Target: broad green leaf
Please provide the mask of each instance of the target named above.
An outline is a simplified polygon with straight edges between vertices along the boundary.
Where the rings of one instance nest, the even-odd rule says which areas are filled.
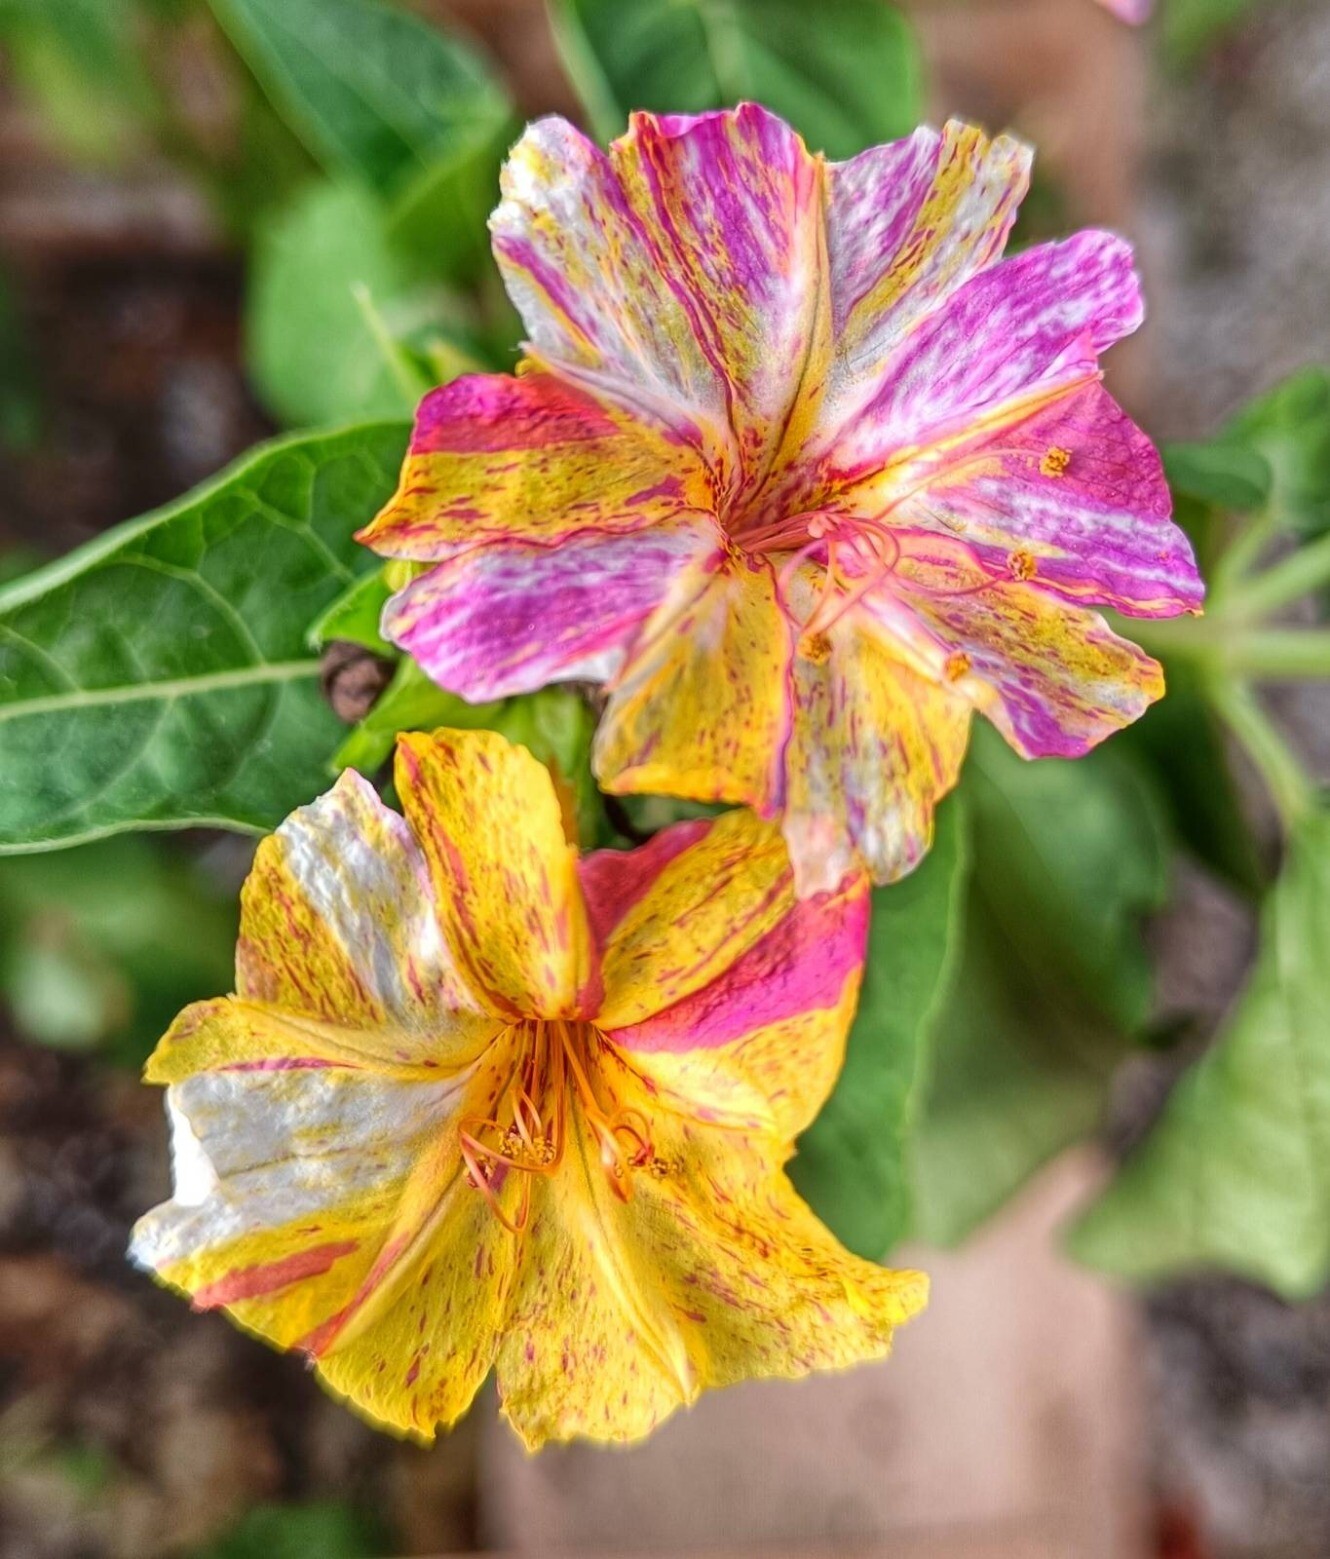
[[[1226,428],[1224,436],[1229,441],[1241,440],[1267,462],[1273,474],[1271,509],[1279,523],[1307,534],[1318,535],[1330,529],[1330,369],[1309,366],[1248,405]]]
[[[262,832],[323,788],[341,727],[320,696],[317,659],[305,646],[307,626],[374,558],[351,538],[393,489],[407,434],[401,424],[372,424],[334,434],[293,438],[262,447],[202,488],[160,511],[112,531],[59,562],[0,589],[0,853],[48,848],[137,827],[158,828],[205,824]]]
[[[1066,1001],[1126,1032],[1137,1028],[1147,1017],[1152,991],[1151,966],[1139,936],[1139,917],[1162,906],[1167,893],[1167,840],[1154,795],[1133,764],[1110,745],[1076,761],[1020,759],[987,725],[976,729],[967,776],[967,793],[974,817],[976,879],[988,905],[1028,967],[1053,972]]]
[[[1249,985],[1211,1051],[1181,1079],[1155,1128],[1071,1234],[1072,1253],[1092,1265],[1134,1279],[1151,1279],[1216,1266],[1265,1283],[1290,1300],[1310,1298],[1330,1279],[1330,986],[1326,959],[1330,946],[1330,811],[1306,820],[1291,841],[1285,868],[1264,909],[1258,957]]]
[[[927,1070],[929,1047],[958,946],[968,860],[961,800],[953,799],[940,810],[933,850],[916,871],[900,883],[874,892],[863,985],[842,1073],[819,1117],[801,1138],[789,1171],[797,1189],[846,1247],[871,1260],[883,1259],[909,1226],[911,1209],[911,1137]]]
[[[114,1057],[138,1064],[180,1007],[230,987],[236,926],[235,903],[188,861],[174,857],[155,839],[118,837],[54,855],[0,860],[0,991],[22,1036],[47,1044],[75,1048],[113,1046]]]
[[[958,974],[935,1026],[932,1077],[915,1139],[916,1213],[914,1232],[935,1243],[953,1244],[994,1211],[1052,1156],[1097,1125],[1109,1076],[1148,1012],[1151,973],[1139,935],[1140,916],[1161,904],[1167,882],[1164,831],[1154,811],[1151,792],[1121,755],[1104,748],[1076,762],[1046,760],[1030,765],[1008,753],[989,730],[979,728],[963,788],[971,819],[973,863]]]
[[[921,115],[920,60],[913,32],[898,10],[880,0],[682,0],[552,0],[552,14],[564,63],[600,136],[607,139],[622,130],[630,111],[699,112],[753,99],[792,122],[812,148],[840,158],[913,131]]]
[[[456,321],[457,308],[439,287],[425,284],[418,265],[404,257],[386,238],[381,210],[364,190],[354,186],[312,185],[259,228],[247,312],[247,348],[250,369],[263,399],[278,418],[292,426],[309,426],[378,417],[410,417],[431,381],[413,354]]]
[[[353,175],[384,201],[401,201],[397,216],[405,237],[420,243],[425,228],[436,268],[444,275],[473,269],[486,244],[482,218],[494,198],[493,173],[512,111],[508,98],[476,48],[406,12],[375,0],[211,0],[213,10],[294,130],[331,173]]]

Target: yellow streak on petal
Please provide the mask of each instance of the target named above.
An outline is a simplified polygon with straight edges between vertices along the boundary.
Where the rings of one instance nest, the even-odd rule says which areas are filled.
[[[702,800],[742,802],[768,814],[777,803],[779,755],[789,719],[788,675],[793,650],[791,629],[778,604],[774,574],[722,553],[682,570],[670,593],[647,624],[612,694],[597,736],[594,763],[604,788],[611,793],[662,793]]]
[[[621,1028],[651,1016],[715,980],[787,914],[793,903],[792,879],[785,847],[777,828],[742,810],[721,815],[701,840],[666,865],[646,895],[628,910],[614,929],[601,956],[605,995],[597,1023],[603,1028]]]
[[[560,1017],[577,1011],[589,976],[589,936],[576,870],[576,851],[566,841],[561,810],[549,773],[525,748],[514,746],[494,732],[477,730],[403,734],[399,739],[395,774],[398,794],[434,881],[437,914],[456,962],[499,1011],[515,1017]]]

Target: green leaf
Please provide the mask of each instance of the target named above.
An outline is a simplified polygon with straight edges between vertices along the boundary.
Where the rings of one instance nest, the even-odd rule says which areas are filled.
[[[1167,695],[1116,740],[1119,749],[1139,757],[1148,767],[1167,809],[1174,833],[1201,863],[1249,896],[1261,893],[1267,876],[1231,770],[1222,725],[1205,696],[1205,679],[1192,662],[1178,656],[1166,662]]]
[[[382,1536],[367,1517],[350,1505],[332,1501],[316,1501],[301,1505],[259,1505],[248,1511],[230,1533],[200,1552],[197,1559],[316,1559],[372,1559],[386,1551]]]
[[[1055,1153],[1096,1127],[1110,1074],[1148,1010],[1151,972],[1139,934],[1140,916],[1161,903],[1167,883],[1164,835],[1148,790],[1130,763],[1108,748],[1079,760],[1026,763],[1008,752],[991,731],[979,728],[963,788],[972,821],[973,863],[959,971],[935,1028],[933,1074],[915,1141],[916,1233],[933,1243],[953,1244],[994,1211]]]
[[[1225,429],[1225,439],[1243,441],[1269,465],[1273,475],[1271,508],[1279,523],[1308,535],[1318,535],[1330,529],[1330,369],[1309,366],[1248,405]]]
[[[1330,941],[1330,811],[1306,819],[1291,840],[1286,866],[1264,909],[1258,957],[1249,985],[1213,1048],[1178,1084],[1154,1130],[1071,1234],[1071,1251],[1084,1262],[1129,1278],[1150,1279],[1216,1266],[1265,1283],[1290,1300],[1307,1299],[1324,1287],[1330,1271],[1330,989],[1325,967]]]
[[[930,1044],[958,948],[968,856],[961,802],[955,798],[941,808],[933,850],[916,871],[900,883],[874,892],[863,986],[843,1068],[835,1088],[816,1121],[801,1137],[790,1171],[795,1186],[844,1245],[870,1260],[881,1260],[905,1232],[911,1217],[910,1142],[926,1074]]]
[[[1246,513],[1263,505],[1272,490],[1273,476],[1269,463],[1259,452],[1240,440],[1226,437],[1210,442],[1178,443],[1164,446],[1162,452],[1166,475],[1174,491],[1238,513]]]
[[[355,186],[313,185],[259,228],[246,319],[248,364],[263,399],[277,417],[291,426],[308,426],[379,417],[409,417],[432,381],[412,356],[457,323],[457,307],[439,287],[425,284],[418,267],[387,240],[382,212],[370,196]]]
[[[174,857],[156,841],[122,836],[54,855],[0,859],[0,986],[19,1031],[26,1037],[53,1046],[82,1048],[114,1046],[113,1057],[137,1065],[180,1007],[230,987],[236,927],[236,906],[191,863]]]
[[[1152,969],[1139,935],[1139,917],[1161,907],[1167,895],[1167,838],[1154,795],[1133,764],[1110,745],[1075,761],[1020,759],[987,725],[976,729],[967,778],[975,831],[976,878],[986,902],[1028,967],[1054,973],[1063,998],[1089,1017],[1102,1019],[1124,1032],[1137,1028],[1148,1015],[1152,992]]]
[[[335,640],[354,643],[386,658],[394,658],[399,652],[380,634],[380,624],[383,608],[392,593],[386,581],[384,568],[380,569],[353,582],[312,625],[306,638],[311,648],[318,649]]]
[[[351,539],[393,489],[407,434],[399,424],[373,424],[335,434],[286,439],[257,450],[210,483],[167,508],[112,531],[59,562],[0,589],[0,853],[70,844],[123,830],[209,824],[262,832],[322,788],[340,727],[319,693],[319,662],[304,646],[307,626],[374,558]]]
[[[631,110],[698,112],[750,100],[760,102],[792,123],[813,149],[848,158],[867,146],[909,134],[921,118],[920,60],[913,33],[902,15],[883,0],[726,0],[553,0],[552,15],[566,68],[600,136],[607,139],[621,131]]]
[[[355,176],[384,201],[401,201],[396,217],[404,237],[419,242],[422,226],[429,228],[435,262],[441,272],[472,268],[486,243],[478,200],[482,185],[488,183],[487,204],[492,202],[494,165],[513,108],[477,49],[392,6],[360,0],[210,0],[216,15],[294,130],[330,172]]]

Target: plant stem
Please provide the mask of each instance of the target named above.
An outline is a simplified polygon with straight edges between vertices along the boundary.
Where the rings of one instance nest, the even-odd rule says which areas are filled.
[[[1251,620],[1261,617],[1308,594],[1330,582],[1330,532],[1304,546],[1260,574],[1237,585],[1227,594],[1224,604],[1226,614]]]
[[[1263,709],[1250,686],[1245,683],[1216,678],[1211,683],[1209,694],[1215,708],[1248,754],[1268,788],[1286,831],[1291,831],[1312,810],[1315,800],[1315,788],[1301,761]]]
[[[1330,630],[1273,628],[1233,632],[1227,643],[1217,642],[1215,659],[1223,668],[1241,676],[1278,680],[1330,678]]]

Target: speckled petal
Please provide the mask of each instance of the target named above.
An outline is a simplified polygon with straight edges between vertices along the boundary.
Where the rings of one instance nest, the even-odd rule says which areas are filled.
[[[238,996],[366,1035],[377,1031],[382,1049],[443,1062],[458,1045],[469,1055],[478,1033],[493,1033],[493,1021],[482,1012],[483,999],[464,975],[439,932],[425,860],[403,819],[380,801],[372,786],[354,771],[346,771],[329,793],[291,815],[274,834],[261,842],[241,897],[241,926],[236,959]]]
[[[962,537],[992,569],[1031,577],[1061,595],[1138,616],[1163,617],[1199,610],[1205,592],[1189,541],[1171,519],[1171,496],[1156,449],[1098,383],[1087,383],[1003,424],[987,420],[973,438],[957,442],[891,478],[894,488],[918,489],[917,496],[892,509],[896,523],[946,529]],[[881,496],[892,490],[883,482]]]
[[[632,888],[605,897],[600,889],[614,857],[591,857],[586,882],[597,903],[591,914],[600,936],[604,996],[596,1023],[607,1029],[636,1024],[711,984],[782,923],[794,908],[792,877],[780,831],[745,810],[725,813],[707,827],[685,823],[665,837],[668,843],[651,845],[648,861],[638,862],[635,855],[622,857]]]
[[[967,742],[972,707],[940,676],[927,674],[862,610],[850,610],[818,644],[814,655],[807,645],[794,661],[796,719],[786,755],[786,805],[783,826],[801,895],[828,889],[862,861],[878,883],[892,882],[915,868],[932,844],[934,808],[957,781]]]
[[[517,542],[491,544],[439,565],[414,580],[388,603],[383,620],[384,635],[410,654],[436,683],[477,703],[527,691],[564,679],[607,680],[617,674],[641,624],[659,605],[691,558],[714,552],[719,537],[714,520],[666,521],[640,536],[607,536],[596,532],[570,538],[558,548]]]
[[[770,815],[780,803],[780,759],[791,719],[789,679],[792,634],[777,599],[776,580],[770,568],[721,551],[697,560],[679,574],[670,593],[645,627],[616,683],[597,734],[593,765],[604,789],[612,793],[662,793],[699,799],[742,802]]]
[[[455,1122],[466,1109],[485,1110],[495,1090],[495,1071],[488,1065],[434,1081],[405,1080],[342,1064],[256,1066],[247,1058],[228,1064],[214,1050],[207,1068],[174,1084],[167,1093],[173,1128],[175,1195],[137,1223],[130,1254],[167,1284],[189,1294],[196,1309],[222,1309],[239,1325],[279,1347],[306,1351],[322,1380],[378,1424],[428,1437],[464,1412],[492,1364],[515,1257],[513,1242],[462,1177]],[[284,1034],[273,1034],[274,1053],[287,1049]]]
[[[456,960],[495,1009],[517,1018],[566,1016],[578,1012],[591,978],[589,937],[576,870],[576,851],[565,839],[559,803],[548,771],[526,751],[491,731],[441,731],[432,736],[408,732],[399,737],[394,780],[406,816],[429,867],[440,924]]]
[[[396,494],[357,538],[384,556],[438,562],[481,544],[515,538],[551,543],[583,531],[630,533],[690,512],[711,512],[711,480],[698,455],[624,412],[610,410],[582,391],[544,372],[516,376],[486,375],[462,377],[429,394],[421,405]]]
[[[828,285],[831,293],[836,366],[832,382],[826,386],[825,418],[837,426],[872,397],[908,331],[952,291],[1000,256],[1029,181],[1031,152],[1008,135],[991,140],[976,128],[953,120],[940,132],[924,126],[907,139],[868,149],[851,160],[827,166]]]
[[[890,1271],[847,1255],[796,1196],[780,1168],[791,1150],[783,1137],[658,1112],[652,1125],[665,1173],[637,1176],[628,1202],[615,1198],[585,1143],[541,1196],[528,1237],[527,1258],[514,1293],[513,1325],[499,1353],[497,1368],[503,1411],[529,1447],[575,1435],[612,1442],[638,1439],[705,1389],[757,1377],[793,1377],[887,1355],[895,1327],[923,1308],[927,1281],[918,1273]],[[607,1046],[601,1069],[616,1099],[649,1106],[652,1095],[637,1073]]]
[[[537,354],[564,374],[639,410],[650,409],[664,424],[705,450],[721,487],[731,493],[761,481],[780,442],[807,361],[829,338],[829,315],[820,281],[825,265],[821,166],[787,125],[755,104],[693,117],[634,114],[628,133],[602,154],[562,121],[546,119],[531,127],[513,152],[504,176],[504,200],[492,220],[495,252]]]
[[[925,665],[983,712],[1022,755],[1075,757],[1136,718],[1164,692],[1160,666],[1136,646],[1115,635],[1097,613],[1066,602],[1036,586],[990,574],[962,543],[944,537],[902,532],[902,556],[888,593],[879,589],[870,598],[872,614]]]
[[[1087,230],[1064,242],[1039,245],[977,273],[919,322],[893,357],[873,400],[836,434],[825,471],[848,494],[862,478],[881,478],[884,467],[956,437],[973,437],[987,418],[1008,423],[1017,407],[1030,411],[1054,393],[1098,377],[1098,355],[1139,326],[1143,310],[1129,245],[1112,235]]]
[[[696,1118],[791,1139],[814,1119],[839,1074],[864,962],[869,908],[867,877],[855,872],[837,890],[790,902],[782,894],[780,918],[726,967],[664,1010],[608,1034],[667,1107]]]

